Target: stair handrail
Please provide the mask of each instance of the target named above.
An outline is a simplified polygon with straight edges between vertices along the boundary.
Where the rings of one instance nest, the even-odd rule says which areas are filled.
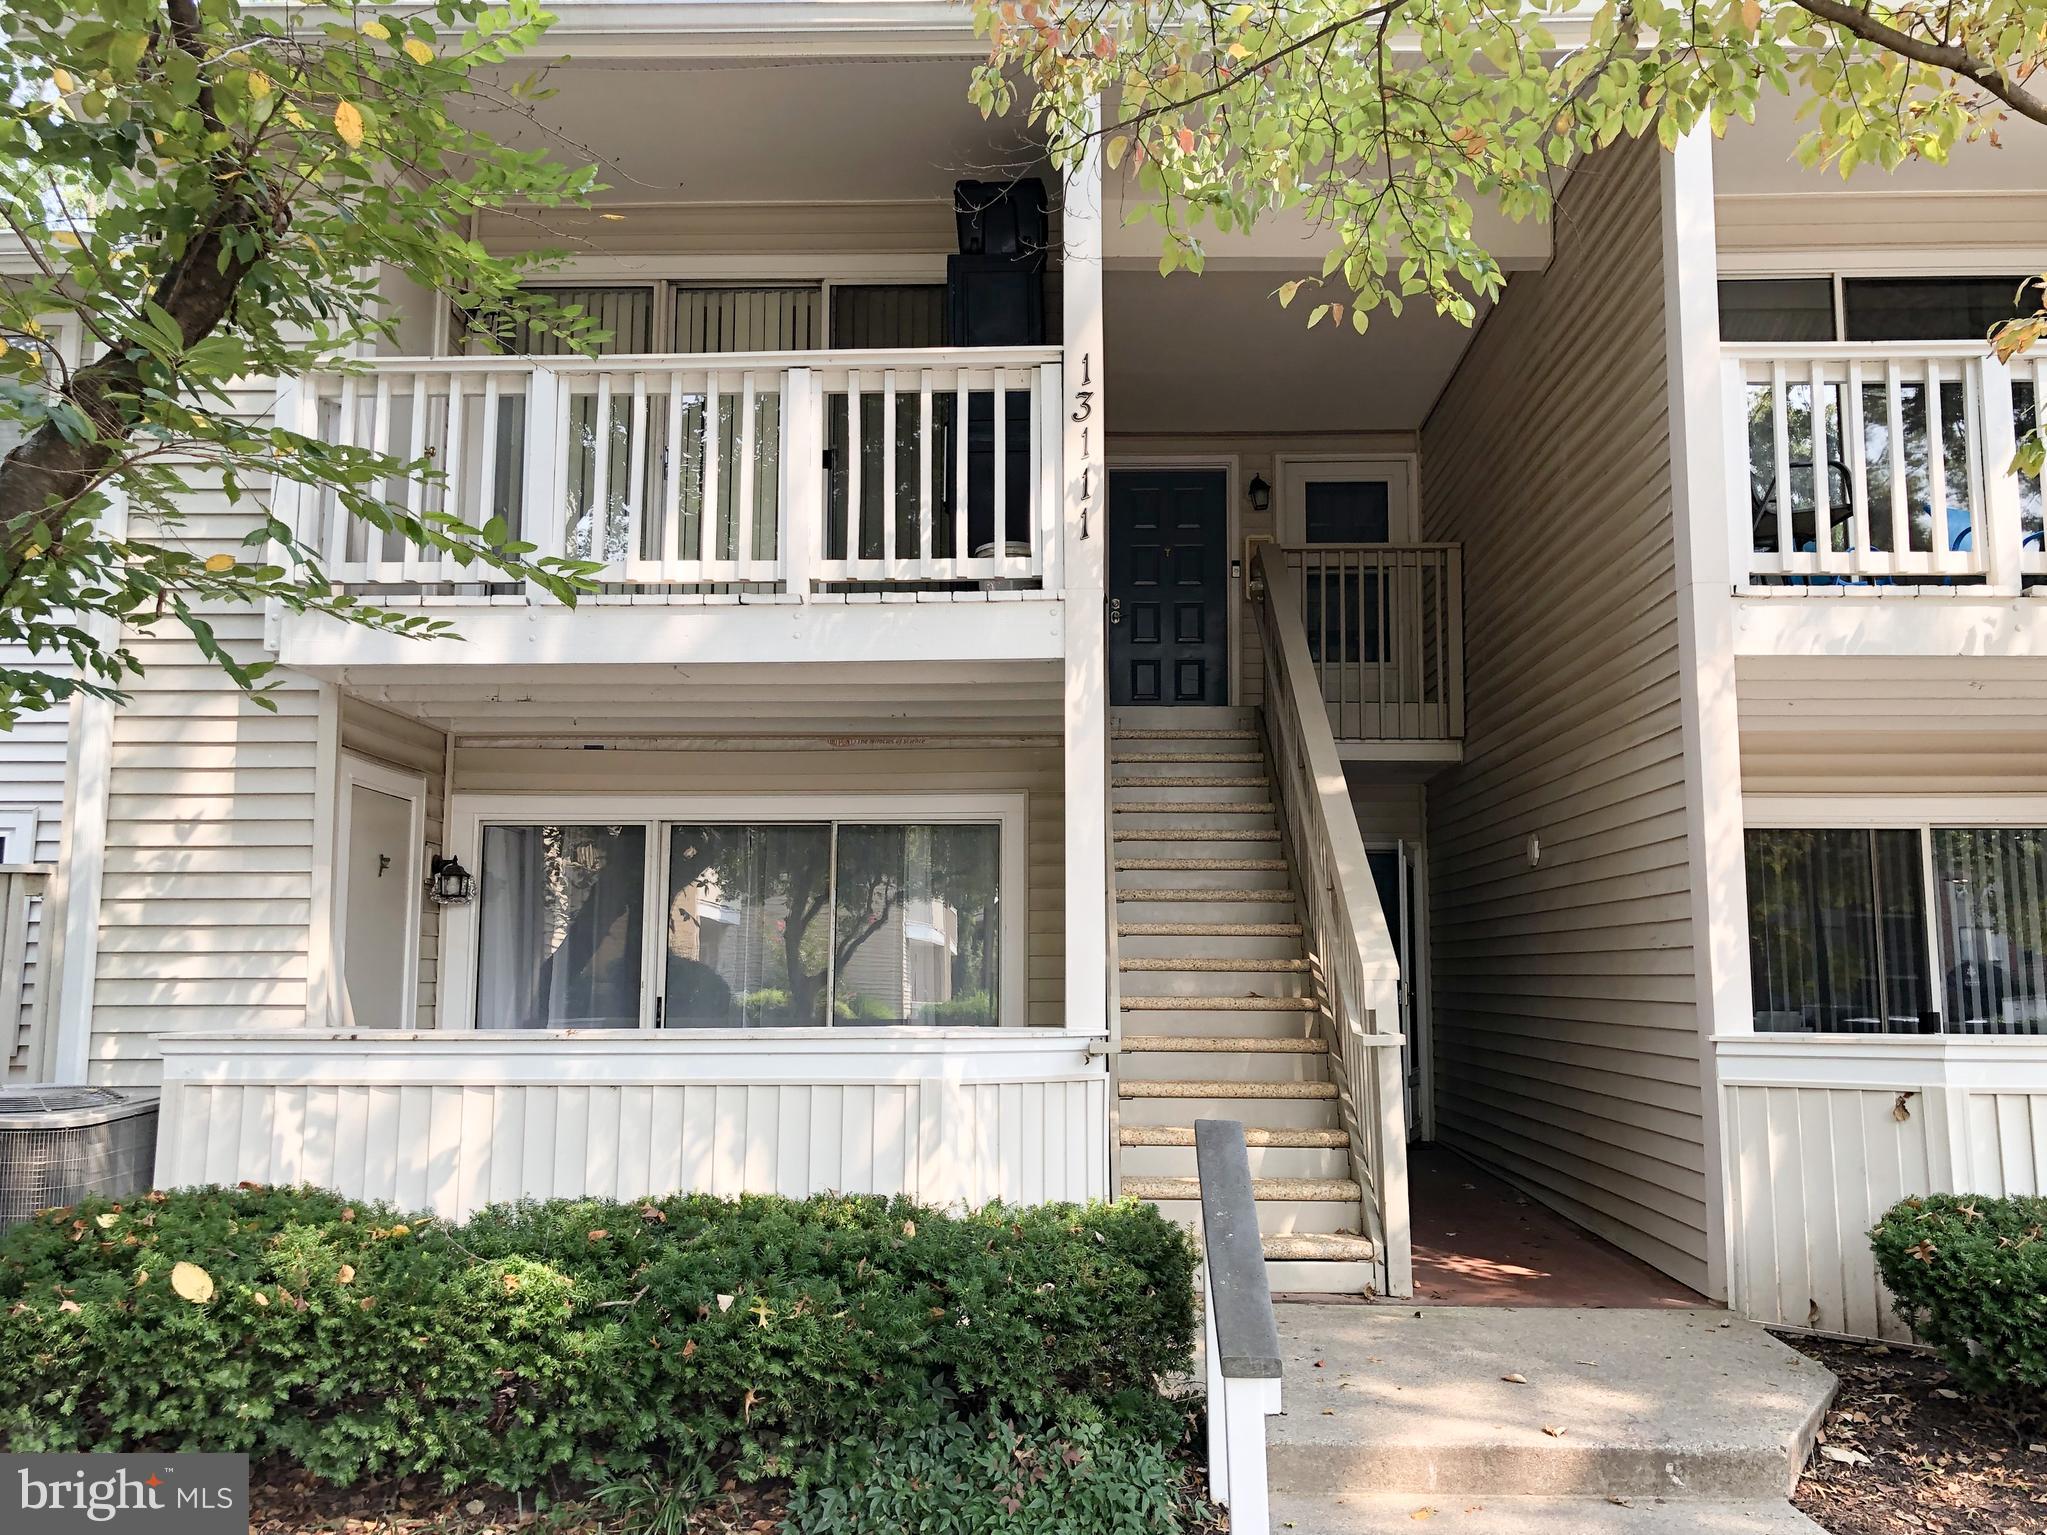
[[[1196,1120],[1194,1130],[1201,1227],[1209,1495],[1230,1513],[1230,1529],[1240,1535],[1269,1535],[1270,1519],[1266,1453],[1266,1418],[1282,1411],[1282,1372],[1276,1316],[1271,1298],[1243,1126],[1235,1120]]]
[[[1352,808],[1343,767],[1314,670],[1299,600],[1284,569],[1284,554],[1268,543],[1257,552],[1260,598],[1256,606],[1265,668],[1263,730],[1275,787],[1279,824],[1301,903],[1306,947],[1318,983],[1319,1017],[1338,1088],[1354,1177],[1363,1190],[1362,1214],[1375,1250],[1383,1294],[1405,1297],[1413,1293],[1406,1164],[1407,1120],[1401,1049],[1399,959]]]

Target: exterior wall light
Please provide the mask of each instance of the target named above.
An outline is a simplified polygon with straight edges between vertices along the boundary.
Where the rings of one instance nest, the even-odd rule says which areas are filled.
[[[455,857],[437,855],[431,857],[428,889],[435,903],[442,906],[465,905],[474,897],[474,878]]]
[[[1255,473],[1245,489],[1251,508],[1260,515],[1270,510],[1272,495],[1271,486],[1262,476]]]

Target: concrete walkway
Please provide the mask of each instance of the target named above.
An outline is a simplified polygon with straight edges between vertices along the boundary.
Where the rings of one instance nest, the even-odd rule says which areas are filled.
[[[1286,1411],[1269,1432],[1275,1529],[1338,1535],[1405,1527],[1423,1509],[1430,1528],[1474,1535],[1599,1535],[1609,1530],[1648,1535],[1783,1535],[1816,1529],[1786,1504],[1835,1385],[1829,1373],[1754,1326],[1713,1310],[1538,1309],[1287,1304],[1279,1308]]]

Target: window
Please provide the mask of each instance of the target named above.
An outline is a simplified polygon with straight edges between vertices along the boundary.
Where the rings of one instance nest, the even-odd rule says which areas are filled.
[[[1718,285],[1721,337],[1727,343],[1771,343],[1981,340],[2002,321],[2035,310],[2038,279],[2015,276],[1822,276],[1800,277],[1744,277],[1723,279]]]
[[[1021,969],[1021,901],[1004,901],[1004,874],[1022,875],[1020,796],[978,796],[991,811],[948,819],[892,819],[869,796],[857,815],[787,819],[747,815],[532,819],[477,814],[478,898],[473,916],[454,915],[473,925],[478,1028],[577,1028],[762,1029],[837,1026],[994,1026],[1013,1012]]]
[[[1841,829],[1750,829],[1746,841],[1754,1027],[1761,1032],[2047,1034],[2047,828],[1927,826]]]
[[[1718,284],[1721,334],[1724,342],[1826,342],[1835,339],[1834,283],[1830,277],[1723,280]]]
[[[1373,665],[1383,659],[1387,624],[1386,569],[1378,553],[1358,546],[1386,545],[1412,537],[1406,463],[1387,461],[1287,462],[1279,469],[1287,487],[1281,528],[1290,543],[1333,546],[1327,553],[1305,553],[1302,558],[1302,609],[1310,655],[1314,660]]]

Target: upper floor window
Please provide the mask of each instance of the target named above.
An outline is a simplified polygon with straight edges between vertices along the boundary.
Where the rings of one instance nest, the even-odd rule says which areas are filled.
[[[1727,278],[1718,283],[1722,340],[1734,343],[1979,340],[2004,321],[2033,311],[2035,294],[2024,290],[2035,278],[2020,277],[1829,276]]]
[[[720,354],[809,351],[827,346],[844,350],[902,350],[939,347],[950,344],[946,285],[913,283],[828,284],[817,282],[738,283],[665,282],[630,284],[535,284],[531,290],[563,306],[576,306],[603,335],[590,349],[600,357],[651,353]],[[568,349],[543,324],[505,323],[492,328],[495,348],[517,355],[558,355]]]

